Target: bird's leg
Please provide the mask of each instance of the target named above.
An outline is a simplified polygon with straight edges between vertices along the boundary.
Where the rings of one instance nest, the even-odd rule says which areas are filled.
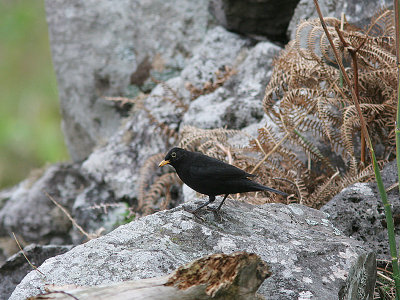
[[[225,194],[224,198],[223,199],[217,208],[211,208],[211,207],[207,209],[213,210],[213,211],[218,213],[220,210],[224,202],[229,194]]]
[[[222,206],[224,202],[229,194],[225,194],[225,195],[223,199],[219,205],[216,209],[214,208],[208,207],[209,210],[213,211],[213,212],[217,218],[219,218],[220,221],[222,221],[222,217],[220,213],[220,209]]]
[[[229,194],[225,194],[224,198],[223,199],[216,210],[219,211],[223,204]]]
[[[214,201],[215,201],[215,196],[209,196],[209,201],[201,205],[192,212],[193,214],[197,213],[200,209],[208,205]]]

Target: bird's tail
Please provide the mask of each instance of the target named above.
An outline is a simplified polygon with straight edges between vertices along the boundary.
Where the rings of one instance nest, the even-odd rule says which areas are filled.
[[[262,191],[263,190],[279,194],[285,197],[290,196],[286,193],[272,188],[262,185],[259,185],[262,187]]]

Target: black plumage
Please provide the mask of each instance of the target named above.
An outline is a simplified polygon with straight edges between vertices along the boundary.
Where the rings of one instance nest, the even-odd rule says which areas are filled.
[[[159,165],[160,167],[169,164],[174,167],[181,180],[192,189],[198,192],[209,196],[209,201],[198,207],[195,212],[213,202],[217,195],[225,195],[217,210],[219,210],[229,194],[257,191],[267,191],[276,193],[285,196],[289,195],[280,191],[260,184],[249,179],[249,177],[255,177],[255,175],[250,174],[234,166],[197,152],[191,152],[181,148],[175,147],[168,152],[164,160]]]

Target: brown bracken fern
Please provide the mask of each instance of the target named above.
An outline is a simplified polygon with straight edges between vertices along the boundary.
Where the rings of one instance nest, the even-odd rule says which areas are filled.
[[[287,173],[287,178],[294,182],[302,182],[303,192],[297,192],[298,201],[317,207],[321,205],[344,187],[359,180],[368,180],[373,174],[372,168],[360,163],[360,123],[351,96],[351,92],[346,85],[341,84],[341,75],[333,57],[331,48],[318,19],[302,22],[298,27],[295,40],[291,41],[274,62],[274,71],[267,87],[263,103],[266,114],[277,124],[277,129],[260,128],[258,137],[253,143],[253,148],[265,156],[275,145],[279,144],[263,163],[268,165],[277,160],[282,171]],[[371,21],[370,25],[363,30],[349,24],[342,24],[337,18],[325,18],[326,23],[337,50],[351,78],[358,78],[358,88],[361,107],[368,124],[373,143],[379,147],[379,159],[383,161],[392,158],[394,135],[394,126],[396,79],[393,12],[389,10],[382,10]],[[349,51],[357,49],[358,71],[354,74]]]

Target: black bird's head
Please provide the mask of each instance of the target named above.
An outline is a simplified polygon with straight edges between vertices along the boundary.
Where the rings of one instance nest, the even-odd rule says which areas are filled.
[[[163,161],[160,162],[159,167],[161,167],[167,164],[169,164],[175,167],[179,164],[186,155],[187,151],[181,148],[176,147],[174,148],[173,148],[168,152]]]

